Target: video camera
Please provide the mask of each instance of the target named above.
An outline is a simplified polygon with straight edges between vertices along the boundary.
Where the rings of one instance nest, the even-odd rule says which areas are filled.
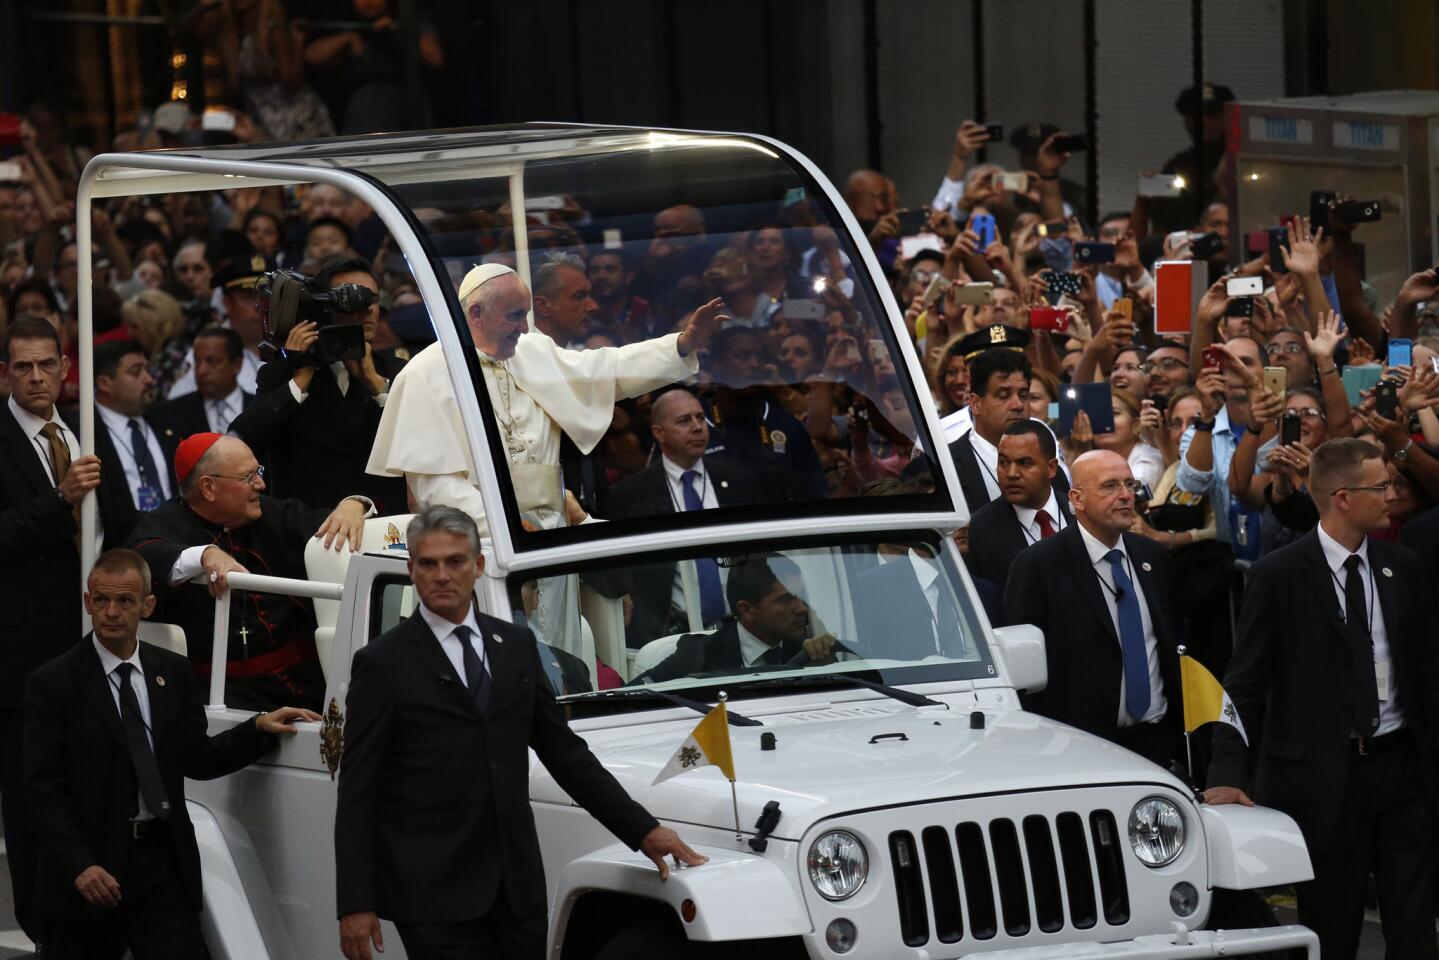
[[[363,313],[378,301],[378,293],[357,284],[344,284],[324,290],[318,280],[293,270],[281,268],[264,274],[258,284],[266,335],[261,351],[267,360],[284,354],[283,347],[295,324],[311,321],[316,322],[318,339],[304,354],[290,356],[298,362],[314,365],[363,360],[365,353],[364,329],[360,323],[336,323],[335,314],[348,315]]]

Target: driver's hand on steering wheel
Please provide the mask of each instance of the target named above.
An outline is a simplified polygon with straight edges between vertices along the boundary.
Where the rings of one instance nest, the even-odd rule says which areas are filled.
[[[837,642],[834,636],[830,634],[826,634],[806,639],[803,644],[804,651],[810,663],[819,665],[833,663],[836,659],[836,649]]]

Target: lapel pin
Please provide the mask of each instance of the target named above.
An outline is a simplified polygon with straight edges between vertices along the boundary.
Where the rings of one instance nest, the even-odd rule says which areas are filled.
[[[724,480],[720,481],[720,487],[723,488],[728,488],[728,482]]]
[[[1380,572],[1387,578],[1392,578],[1393,574],[1391,568],[1387,567],[1383,567]]]
[[[497,643],[502,643],[503,641],[502,637],[497,634],[492,634],[492,639]]]
[[[166,682],[164,676],[155,676],[155,683],[159,686],[164,687]]]
[[[1152,570],[1151,564],[1148,562],[1143,562],[1141,565],[1141,569],[1146,572],[1151,572]]]

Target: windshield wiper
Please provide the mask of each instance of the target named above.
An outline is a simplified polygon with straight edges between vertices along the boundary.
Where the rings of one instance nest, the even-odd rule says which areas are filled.
[[[603,692],[589,702],[616,698],[645,697],[652,697],[661,699],[706,715],[713,709],[711,705],[666,691],[645,687],[621,688]],[[738,726],[763,726],[761,721],[745,716],[727,708],[726,713],[729,725]]]
[[[943,706],[948,710],[948,705],[923,695],[885,684],[865,679],[855,674],[846,672],[813,674],[776,678],[767,682],[778,684],[792,684],[810,686],[835,681],[876,691],[898,701],[915,707],[928,706]]]

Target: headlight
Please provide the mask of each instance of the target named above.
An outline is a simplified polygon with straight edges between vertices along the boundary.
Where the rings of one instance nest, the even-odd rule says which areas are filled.
[[[1128,819],[1128,833],[1131,847],[1140,861],[1150,867],[1161,867],[1175,860],[1183,850],[1185,838],[1185,825],[1183,815],[1176,804],[1162,797],[1148,797],[1136,804]]]
[[[854,834],[844,831],[831,831],[816,839],[809,850],[807,865],[812,882],[821,896],[830,901],[844,900],[858,892],[866,880],[868,869],[868,857],[862,842]]]

